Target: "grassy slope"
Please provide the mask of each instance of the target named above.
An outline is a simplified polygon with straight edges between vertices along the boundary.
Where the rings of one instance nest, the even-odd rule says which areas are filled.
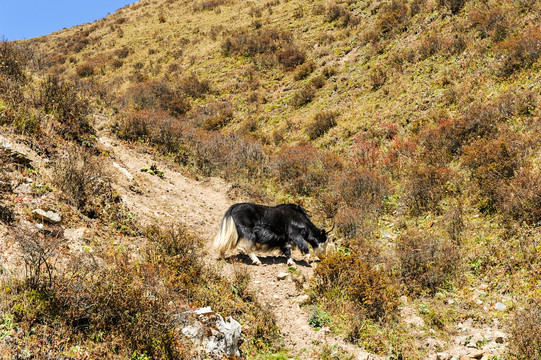
[[[269,154],[285,146],[307,140],[304,127],[322,110],[338,110],[337,125],[312,143],[341,155],[347,169],[362,165],[365,142],[375,142],[379,157],[367,165],[378,169],[392,181],[392,195],[386,199],[385,216],[369,216],[366,232],[358,232],[357,239],[367,234],[385,249],[410,236],[406,229],[422,234],[417,237],[446,237],[450,227],[448,210],[462,203],[463,219],[460,268],[462,276],[454,277],[442,287],[445,295],[459,300],[454,308],[433,297],[419,297],[414,301],[431,306],[430,326],[445,333],[453,323],[469,317],[509,317],[495,312],[483,313],[470,297],[470,288],[488,282],[491,292],[485,299],[488,304],[507,296],[509,304],[540,295],[535,290],[537,261],[530,261],[538,252],[536,227],[525,226],[496,212],[479,214],[477,180],[462,154],[455,154],[441,166],[453,175],[448,181],[434,186],[448,190],[435,206],[418,214],[408,213],[408,193],[417,182],[411,168],[430,165],[431,158],[422,152],[430,130],[436,139],[443,124],[457,124],[475,105],[506,107],[502,97],[511,92],[523,96],[541,93],[538,36],[531,36],[533,64],[523,64],[504,77],[501,72],[507,58],[517,56],[514,45],[540,22],[540,1],[470,1],[455,15],[439,3],[462,3],[458,1],[410,1],[404,9],[396,2],[396,14],[387,2],[322,3],[290,0],[261,3],[238,1],[142,1],[124,8],[102,20],[28,41],[53,60],[51,70],[68,77],[78,77],[77,68],[89,63],[95,74],[83,79],[104,86],[110,95],[97,105],[121,109],[130,106],[129,90],[134,83],[160,78],[174,85],[192,73],[209,82],[213,91],[204,97],[191,99],[192,109],[188,117],[218,98],[233,104],[233,119],[221,132],[242,130],[249,125],[249,135],[263,141]],[[250,57],[222,54],[222,43],[244,29],[248,35],[254,33],[258,21],[265,31],[274,28],[291,31],[296,45],[305,50],[307,61],[313,61],[316,69],[304,80],[295,80],[296,70],[287,71],[266,54]],[[539,173],[539,101],[536,97],[527,111],[514,111],[502,122],[496,124],[499,134],[516,136],[501,139],[510,143],[526,143],[526,149],[519,155],[533,175]],[[330,69],[335,69],[308,104],[298,107],[291,104],[294,95],[314,78]],[[335,5],[347,9],[349,24],[342,27],[343,15],[330,22],[330,11]],[[386,171],[385,155],[397,154],[398,160]],[[276,130],[284,130],[282,143],[274,147]],[[511,103],[525,100],[519,96],[511,99]],[[266,183],[268,188],[275,189],[281,186]],[[443,319],[444,326],[432,325]],[[118,54],[128,48],[127,56]],[[384,233],[393,233],[391,241]],[[329,185],[324,190],[338,190]]]

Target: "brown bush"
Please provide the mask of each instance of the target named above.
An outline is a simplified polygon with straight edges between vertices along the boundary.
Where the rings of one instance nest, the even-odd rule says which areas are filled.
[[[336,120],[338,113],[334,111],[320,111],[315,115],[313,120],[306,125],[305,131],[311,141],[324,135],[327,131],[336,126]]]
[[[306,85],[303,87],[294,94],[290,102],[293,106],[297,107],[301,107],[309,103],[313,100],[316,91],[313,87],[309,85]]]
[[[464,7],[467,0],[438,0],[437,4],[438,4],[439,7],[444,7],[450,10],[453,15],[456,15]]]
[[[215,102],[210,102],[199,108],[193,111],[189,118],[195,127],[200,127],[206,130],[218,130],[227,125],[232,120],[234,115],[233,110],[233,105],[227,101],[213,101]]]
[[[325,87],[326,80],[325,76],[321,75],[313,77],[308,84],[315,89],[321,89],[324,85]]]
[[[142,82],[134,85],[127,94],[128,97],[132,102],[135,108],[140,110],[143,109],[160,108],[158,109],[168,110],[171,114],[175,116],[184,114],[190,110],[191,106],[188,99],[187,99],[178,91],[172,88],[169,83],[162,80],[152,80],[150,81]]]
[[[54,160],[53,165],[54,183],[62,192],[62,197],[70,204],[74,206],[90,218],[98,217],[102,212],[107,210],[106,206],[118,201],[118,197],[114,193],[111,186],[109,176],[103,169],[101,162],[97,157],[92,155],[84,148],[73,148]]]
[[[327,186],[328,179],[336,170],[340,169],[342,165],[339,158],[329,153],[319,151],[311,145],[304,144],[280,148],[272,160],[271,168],[276,169],[277,179],[286,189],[294,194],[303,195],[311,195],[316,194]]]
[[[429,165],[424,165],[416,164],[411,167],[409,173],[406,183],[405,196],[405,202],[412,215],[418,215],[426,211],[438,211],[439,207],[439,203],[447,193],[446,184],[451,178],[452,173],[450,169],[446,167],[440,167]]]
[[[196,98],[202,98],[211,91],[210,84],[208,80],[200,80],[196,75],[192,73],[191,75],[182,79],[179,84],[179,90],[191,97]]]
[[[390,187],[389,180],[386,176],[376,169],[367,167],[362,167],[356,168],[349,167],[347,171],[342,172],[333,177],[332,184],[333,191],[338,195],[342,202],[351,207],[356,209],[360,209],[364,212],[369,212],[381,210],[383,206],[383,201],[390,193]]]
[[[509,321],[508,327],[510,332],[509,347],[510,356],[514,359],[536,359],[541,358],[541,299],[536,299],[531,300],[525,307],[516,311],[514,316]]]
[[[507,77],[520,69],[527,68],[536,63],[541,56],[541,27],[531,27],[523,32],[521,35],[514,36],[499,44],[499,50],[503,56],[503,60],[498,71],[500,76]]]
[[[532,225],[541,223],[541,174],[528,168],[522,168],[513,171],[515,175],[507,184],[499,185],[496,191],[498,200],[496,205],[503,213],[520,222],[525,222]]]
[[[401,280],[410,294],[417,294],[423,291],[427,291],[433,294],[446,284],[458,268],[460,260],[460,249],[453,243],[448,240],[439,238],[434,234],[429,234],[412,231],[408,231],[399,236],[397,247],[397,254],[400,265]]]
[[[471,24],[471,26],[477,29],[481,38],[491,37],[494,42],[502,41],[507,35],[509,31],[509,25],[506,17],[506,13],[504,9],[500,7],[488,8],[484,9],[475,9],[468,14],[468,18]]]
[[[303,50],[298,47],[294,46],[289,46],[284,49],[277,52],[276,56],[278,63],[282,65],[284,69],[288,71],[294,69],[298,66],[304,63],[306,58],[306,54]]]
[[[246,29],[241,29],[223,42],[221,46],[224,55],[229,55],[233,54],[251,57],[259,54],[272,53],[276,52],[279,49],[284,47],[292,42],[291,34],[274,28],[263,28],[252,31]]]
[[[355,25],[358,23],[358,19],[344,6],[333,2],[328,5],[325,10],[325,20],[328,22],[335,22],[339,21],[338,25],[342,27],[346,27],[349,25]]]
[[[38,105],[42,107],[45,112],[53,115],[56,120],[55,131],[67,140],[74,140],[81,141],[86,137],[94,133],[93,129],[88,118],[91,110],[89,101],[82,96],[78,91],[75,84],[63,81],[55,76],[48,76],[41,85],[39,97],[36,101]]]
[[[316,66],[312,61],[305,63],[301,66],[297,68],[296,72],[294,74],[293,78],[295,81],[299,81],[304,79],[306,78],[315,70]]]
[[[25,79],[24,68],[26,60],[22,52],[19,48],[15,43],[4,41],[6,40],[0,40],[0,74],[5,75],[13,79],[20,80]],[[0,84],[0,90],[2,87]]]
[[[503,137],[498,139],[490,140],[477,140],[470,145],[465,147],[464,152],[461,158],[463,165],[471,171],[471,176],[479,191],[478,203],[481,211],[490,213],[495,211],[499,200],[498,191],[500,187],[514,177],[515,173],[521,164],[519,153],[521,147],[516,139]]]
[[[95,72],[94,67],[92,64],[88,63],[86,63],[79,65],[76,69],[76,74],[80,77],[82,78],[89,77],[93,76]]]
[[[392,1],[391,3],[383,5],[378,14],[375,25],[375,32],[381,36],[387,36],[405,31],[409,23],[409,17],[407,5],[403,2],[399,1]]]
[[[347,254],[340,252],[334,252],[321,261],[314,273],[312,282],[314,291],[319,295],[327,298],[332,301],[339,297],[347,298],[357,305],[361,313],[370,319],[379,320],[391,319],[396,315],[398,308],[398,290],[386,273],[375,266],[363,260],[355,253]]]

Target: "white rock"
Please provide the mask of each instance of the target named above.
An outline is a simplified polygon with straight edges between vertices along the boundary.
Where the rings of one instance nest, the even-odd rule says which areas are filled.
[[[446,353],[437,353],[436,358],[436,360],[450,360],[452,356],[450,354]]]
[[[289,274],[285,272],[281,272],[277,275],[277,279],[280,280],[285,280],[288,276]]]
[[[301,294],[298,298],[297,296],[296,302],[300,305],[305,305],[309,303],[310,301],[310,296],[306,294],[302,295]]]
[[[507,308],[507,306],[501,302],[497,302],[494,306],[495,309],[499,311],[505,311]]]
[[[61,216],[58,214],[54,212],[50,211],[45,211],[41,209],[36,209],[31,212],[34,216],[34,217],[40,220],[52,223],[57,223],[61,221]]]

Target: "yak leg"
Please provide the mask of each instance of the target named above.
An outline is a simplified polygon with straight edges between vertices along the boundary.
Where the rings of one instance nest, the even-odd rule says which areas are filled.
[[[238,246],[239,250],[240,250],[249,256],[252,261],[255,265],[259,265],[263,264],[261,262],[255,254],[253,250],[255,242],[253,239],[247,238],[242,238],[240,246]]]
[[[295,266],[295,263],[291,257],[291,245],[289,242],[282,246],[281,249],[282,253],[286,256],[287,260],[287,265],[290,266]]]

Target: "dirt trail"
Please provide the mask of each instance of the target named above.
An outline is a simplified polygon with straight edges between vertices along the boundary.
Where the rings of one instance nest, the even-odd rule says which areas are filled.
[[[227,197],[231,186],[222,180],[214,178],[209,180],[199,181],[187,177],[171,166],[154,158],[140,149],[121,143],[103,129],[99,135],[100,141],[109,152],[118,186],[124,200],[131,212],[144,221],[166,223],[172,221],[180,222],[190,227],[205,241],[205,245],[210,261],[217,261],[214,253],[211,248],[211,243],[226,210],[234,203],[243,200]],[[282,272],[289,272],[284,257],[266,255],[260,257],[263,263],[262,267],[240,262],[233,263],[222,261],[218,262],[225,273],[231,274],[234,266],[248,266],[251,277],[251,285],[255,289],[260,301],[270,307],[276,316],[278,324],[284,335],[286,345],[302,358],[309,358],[313,347],[319,343],[337,347],[354,355],[356,359],[366,359],[369,354],[356,347],[345,343],[322,330],[317,332],[309,325],[310,311],[300,307],[298,303],[299,297],[302,293],[291,279],[278,280],[277,275]],[[307,279],[312,276],[313,268],[303,261],[300,253],[296,252],[293,256],[297,263],[297,271]],[[163,178],[140,170],[153,164],[164,173]],[[370,359],[378,358],[371,355]]]

